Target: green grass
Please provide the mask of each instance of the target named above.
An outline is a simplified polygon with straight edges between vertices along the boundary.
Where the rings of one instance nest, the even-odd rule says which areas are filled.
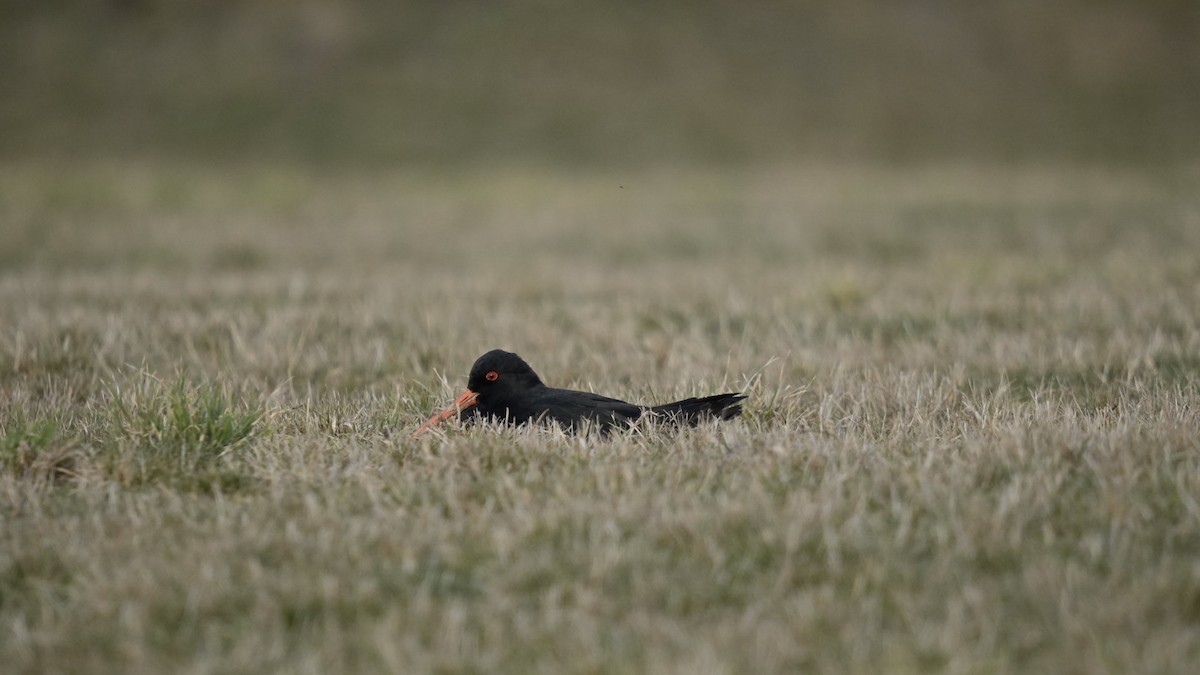
[[[270,165],[214,168],[178,163],[49,164],[30,161],[0,165],[0,660],[11,673],[306,672],[938,672],[959,673],[1190,672],[1200,657],[1200,361],[1195,168],[1144,172],[1101,167],[793,165],[734,170],[349,172],[325,173]],[[496,346],[521,352],[547,381],[650,403],[740,388],[749,395],[743,420],[676,433],[653,431],[576,439],[555,430],[451,426],[416,440],[408,432],[456,395],[475,356]]]
[[[20,410],[9,411],[0,427],[0,469],[26,480],[53,479],[70,472],[71,452],[64,452],[56,423],[48,419],[30,419]]]
[[[183,487],[217,488],[223,484],[227,488],[244,482],[240,473],[221,470],[230,455],[243,449],[254,439],[264,415],[262,408],[238,398],[236,393],[215,384],[193,385],[182,372],[170,385],[149,376],[131,386],[132,391],[115,388],[108,393],[112,427],[104,436],[103,452],[111,457],[112,473],[139,483],[150,482],[167,483]]]
[[[154,0],[121,3],[9,2],[0,11],[0,158],[188,158],[218,162],[299,161],[324,166],[509,166],[512,162],[620,167],[713,163],[790,162],[797,156],[888,161],[983,158],[1002,163],[1058,159],[1188,163],[1200,149],[1197,117],[1200,13],[1186,0],[1112,0],[1098,8],[1089,0],[1022,1],[918,6],[863,0],[734,4],[712,0],[548,4],[526,0],[483,7],[463,4],[315,0],[281,9],[271,0],[224,0],[219,7]]]

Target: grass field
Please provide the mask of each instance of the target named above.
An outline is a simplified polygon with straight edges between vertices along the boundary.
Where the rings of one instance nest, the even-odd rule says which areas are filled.
[[[1189,0],[1002,0],[979,4],[938,1],[899,3],[877,0],[605,2],[518,0],[484,6],[468,2],[383,3],[373,0],[305,0],[281,9],[277,0],[105,0],[17,0],[0,5],[0,157],[197,158],[203,161],[296,161],[347,166],[409,164],[459,166],[476,162],[546,161],[616,167],[657,163],[792,162],[797,157],[901,161],[967,157],[985,161],[1191,162],[1200,152],[1200,6]]]
[[[1186,673],[1200,661],[1200,178],[1196,167],[1137,171],[1073,165],[784,165],[758,168],[553,171],[545,168],[319,173],[288,166],[22,161],[0,164],[0,655],[5,673],[670,672]],[[550,429],[450,428],[414,441],[407,433],[458,391],[475,356],[496,346],[521,352],[548,382],[651,403],[739,388],[749,395],[744,420],[682,432],[575,438]]]

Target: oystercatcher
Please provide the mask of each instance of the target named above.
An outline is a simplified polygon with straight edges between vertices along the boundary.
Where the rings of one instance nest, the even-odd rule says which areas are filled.
[[[414,437],[457,415],[464,420],[480,418],[515,424],[534,422],[552,422],[574,431],[587,424],[605,431],[617,425],[628,425],[646,416],[653,416],[672,424],[696,425],[703,420],[725,420],[741,415],[744,397],[739,393],[728,393],[699,398],[692,398],[656,406],[641,406],[592,393],[548,387],[522,358],[514,353],[497,349],[488,352],[477,359],[470,372],[467,389],[455,402],[454,406],[435,415],[413,432]]]

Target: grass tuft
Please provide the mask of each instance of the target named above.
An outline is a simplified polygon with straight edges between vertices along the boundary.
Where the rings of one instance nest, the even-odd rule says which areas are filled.
[[[248,445],[262,430],[266,412],[261,404],[242,395],[235,387],[210,382],[192,383],[182,371],[170,384],[144,371],[132,386],[111,388],[111,424],[108,441],[115,450],[113,468],[136,483],[165,480],[181,487],[208,489],[241,488],[249,481],[231,469],[230,456]]]
[[[72,475],[78,452],[74,444],[61,436],[59,425],[52,419],[32,419],[19,408],[0,419],[0,470],[16,477],[35,481],[60,479]]]

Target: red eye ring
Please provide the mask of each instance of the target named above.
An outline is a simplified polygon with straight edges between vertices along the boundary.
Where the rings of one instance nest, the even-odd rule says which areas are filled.
[[[499,373],[496,371],[490,371],[485,375],[485,379],[489,381],[495,381],[499,379]]]

